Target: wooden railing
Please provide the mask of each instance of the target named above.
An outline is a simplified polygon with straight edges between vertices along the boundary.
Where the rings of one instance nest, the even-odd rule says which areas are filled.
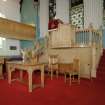
[[[77,46],[81,46],[79,47],[83,46],[82,47],[88,46],[92,46],[94,44],[98,45],[96,44],[102,44],[102,33],[101,35],[100,31],[92,29],[84,29],[82,30],[78,29],[77,31],[76,29],[75,40],[74,45]]]
[[[49,31],[50,47],[53,48],[61,48],[76,47],[90,47],[94,44],[102,46],[101,43],[102,45],[102,35],[99,30],[91,29],[93,28],[84,29],[80,30],[82,29],[75,29],[72,25],[68,24],[60,24],[57,29],[53,30],[51,30]]]

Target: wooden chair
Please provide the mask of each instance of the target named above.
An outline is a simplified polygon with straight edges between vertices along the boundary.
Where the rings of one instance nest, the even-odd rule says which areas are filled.
[[[52,81],[54,70],[56,72],[56,76],[58,79],[58,55],[49,55],[49,61],[48,68],[51,73],[51,79]]]
[[[70,86],[72,82],[78,82],[76,83],[80,84],[80,60],[78,58],[74,58],[73,61],[74,62],[70,65],[69,70],[65,71],[65,84],[67,79],[67,74],[69,74],[70,84]]]

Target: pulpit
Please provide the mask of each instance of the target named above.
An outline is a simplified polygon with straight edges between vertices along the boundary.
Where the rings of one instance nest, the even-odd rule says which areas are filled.
[[[75,27],[70,24],[60,24],[59,23],[58,28],[50,30],[49,31],[49,37],[50,41],[49,41],[50,43],[50,47],[53,48],[62,48],[71,47],[74,42],[75,38],[74,40],[75,36]]]

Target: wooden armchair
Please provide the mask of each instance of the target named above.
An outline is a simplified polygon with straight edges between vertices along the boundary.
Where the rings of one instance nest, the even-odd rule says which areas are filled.
[[[67,74],[69,74],[70,84],[70,86],[72,82],[78,82],[76,83],[80,84],[80,60],[78,58],[74,58],[73,61],[74,62],[70,65],[69,70],[65,71],[65,84],[67,79]]]
[[[50,73],[51,71],[51,81],[53,77],[53,73],[56,72],[57,79],[58,77],[58,55],[49,55],[49,61],[48,68]]]

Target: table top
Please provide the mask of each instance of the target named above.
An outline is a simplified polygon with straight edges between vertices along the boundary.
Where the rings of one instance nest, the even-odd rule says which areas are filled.
[[[44,65],[48,63],[33,63],[29,62],[17,61],[9,61],[5,63],[10,64],[20,65],[29,66],[33,66]]]

